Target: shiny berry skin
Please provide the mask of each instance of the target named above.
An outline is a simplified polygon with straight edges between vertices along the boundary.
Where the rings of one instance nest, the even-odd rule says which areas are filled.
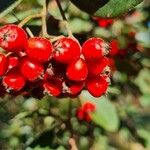
[[[96,59],[99,59],[105,55],[108,54],[109,50],[109,46],[108,45],[103,39],[99,38],[91,38],[86,41],[85,42],[82,47],[82,52],[84,56],[87,61],[92,61]]]
[[[2,76],[6,73],[8,66],[8,59],[5,55],[0,53],[0,76]]]
[[[45,82],[43,85],[44,91],[44,95],[45,93],[51,96],[53,96],[58,97],[62,92],[62,86],[59,84],[52,82]]]
[[[80,56],[81,52],[81,48],[79,42],[72,38],[65,37],[60,39],[54,44],[54,54],[53,56],[55,60],[59,62],[64,64],[68,64],[75,60],[77,60]]]
[[[15,56],[10,56],[8,59],[8,70],[12,69],[18,66],[19,62],[19,58]]]
[[[44,69],[43,65],[35,61],[31,60],[28,58],[23,58],[21,62],[20,63],[19,68],[20,66],[20,70],[23,76],[30,81],[34,81],[42,77],[43,73],[44,73]]]
[[[84,86],[84,82],[79,82],[72,84],[69,88],[69,92],[71,95],[75,95],[79,94],[82,90]]]
[[[0,47],[1,47],[5,50],[9,52],[15,52],[24,51],[25,49],[25,47],[27,43],[27,35],[25,31],[21,28],[16,25],[10,24],[8,25],[6,25],[0,28]]]
[[[4,86],[5,86],[7,92],[13,91],[17,91],[21,90],[24,86],[26,82],[24,78],[18,70],[14,69],[15,70],[11,70],[6,76],[5,75],[2,81]]]
[[[81,58],[79,58],[79,59],[73,62],[67,66],[66,74],[68,79],[75,81],[83,81],[87,78],[88,72],[88,70],[85,60]]]
[[[110,56],[114,56],[118,54],[119,50],[119,45],[118,40],[114,39],[110,42],[110,50],[109,54]]]
[[[99,97],[106,93],[108,86],[108,84],[104,77],[100,76],[96,78],[87,79],[86,83],[86,87],[90,94],[95,97]]]
[[[50,41],[44,38],[40,37],[32,37],[34,38],[29,38],[26,49],[26,52],[29,58],[35,60],[35,61],[44,62],[48,61],[50,59],[53,49],[53,47]]]
[[[101,59],[89,62],[88,65],[88,70],[90,75],[97,76],[101,74],[106,67],[107,66],[109,65],[109,61],[107,57],[102,57]]]
[[[84,86],[84,82],[80,81],[82,82],[73,82],[75,81],[71,82],[73,81],[68,81],[67,83],[67,81],[63,83],[63,88],[64,92],[65,92],[73,96],[75,96],[79,94],[82,90]]]

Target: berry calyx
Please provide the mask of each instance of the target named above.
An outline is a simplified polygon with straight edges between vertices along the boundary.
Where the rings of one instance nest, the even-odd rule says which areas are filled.
[[[0,76],[2,76],[6,73],[8,66],[8,59],[5,55],[0,53]]]
[[[14,69],[15,70],[11,70],[6,76],[5,75],[2,81],[4,86],[5,86],[7,92],[15,91],[19,91],[20,90],[24,87],[25,83],[26,83],[24,78],[18,70]]]
[[[16,25],[12,24],[8,24],[10,25],[6,25],[0,28],[0,47],[1,47],[5,50],[9,52],[15,52],[24,51],[25,49],[25,47],[27,43],[27,35],[25,31],[21,28]]]
[[[98,76],[100,77],[88,79],[86,82],[86,87],[90,94],[95,97],[99,97],[106,93],[108,86],[108,84],[106,80],[103,76]]]
[[[67,78],[74,81],[84,81],[87,77],[88,73],[88,69],[86,63],[84,59],[81,58],[77,60],[68,65],[66,72]]]
[[[79,43],[77,42],[78,41],[72,38],[65,37],[60,39],[54,44],[54,52],[53,56],[55,60],[59,62],[64,64],[68,64],[75,60],[77,60],[80,56],[81,52],[81,48]]]
[[[42,78],[43,72],[44,74],[44,69],[43,65],[35,61],[31,60],[30,59],[25,57],[21,62],[19,68],[20,66],[20,70],[22,74],[26,79],[30,81],[34,81],[40,78]]]
[[[27,41],[26,52],[28,56],[28,57],[34,60],[41,62],[45,62],[49,60],[51,56],[53,49],[53,47],[50,41],[44,38],[40,37],[32,37],[34,38],[29,38],[28,43]]]
[[[99,59],[105,55],[107,55],[109,52],[109,47],[108,45],[103,39],[99,38],[91,38],[86,41],[85,42],[82,47],[82,52],[84,56],[87,61],[92,61],[96,59]]]

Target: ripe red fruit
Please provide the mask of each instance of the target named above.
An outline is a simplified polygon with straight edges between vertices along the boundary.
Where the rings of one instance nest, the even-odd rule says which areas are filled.
[[[55,48],[54,55],[55,56],[53,56],[55,60],[61,63],[66,64],[67,64],[73,61],[78,59],[79,58],[81,53],[81,49],[80,44],[76,40],[72,38],[65,37],[60,39],[54,44],[54,50]]]
[[[50,82],[46,82],[43,84],[44,92],[45,93],[49,94],[48,95],[57,97],[58,96],[62,93],[62,84],[61,86],[60,82],[48,81]]]
[[[8,68],[9,70],[14,68],[18,66],[19,62],[19,61],[18,57],[14,56],[12,56],[8,58]]]
[[[95,105],[90,102],[88,102],[84,103],[80,108],[77,109],[76,115],[77,113],[77,117],[79,120],[83,120],[89,122],[90,122],[92,118],[91,117],[90,113],[95,111],[96,108]]]
[[[30,38],[28,41],[26,49],[26,52],[29,58],[30,58],[37,61],[44,62],[48,61],[50,59],[53,49],[53,47],[50,41],[44,38],[40,37],[32,37],[34,38]]]
[[[8,66],[8,59],[4,54],[0,54],[0,76],[2,76],[6,73]]]
[[[90,94],[95,97],[99,97],[104,94],[105,94],[108,87],[108,84],[104,77],[100,76],[96,78],[94,78],[88,79],[86,82],[86,87]]]
[[[83,103],[85,104],[82,106],[84,111],[87,112],[91,112],[95,111],[96,107],[93,103],[89,102],[85,102],[87,103]]]
[[[97,21],[99,26],[105,28],[110,26],[113,22],[113,20],[111,19],[97,18],[96,19]]]
[[[77,109],[76,114],[78,119],[80,120],[84,120],[85,116],[85,113],[82,107],[81,107]]]
[[[80,93],[84,86],[84,82],[77,82],[67,81],[69,82],[66,81],[64,82],[63,83],[63,90],[64,92],[74,96]]]
[[[42,65],[39,63],[35,61],[31,60],[28,58],[23,58],[21,62],[19,68],[20,66],[20,70],[24,77],[30,81],[34,81],[42,77],[43,73],[44,73],[44,69]]]
[[[88,65],[88,70],[90,75],[97,76],[101,74],[105,68],[109,65],[109,61],[107,57],[102,57],[101,59],[89,62]]]
[[[74,81],[84,81],[87,77],[88,73],[88,69],[86,63],[84,59],[81,58],[77,60],[68,65],[66,72],[67,78]]]
[[[24,86],[25,84],[25,80],[21,74],[18,70],[14,69],[15,70],[12,70],[9,72],[8,73],[5,77],[4,75],[3,81],[2,79],[3,84],[5,87],[8,93],[9,92],[12,90],[13,91],[17,91],[21,90]]]
[[[72,95],[76,95],[80,93],[84,86],[84,83],[82,82],[78,82],[73,84],[69,87],[69,93]]]
[[[82,52],[84,56],[87,61],[92,61],[96,59],[99,59],[105,55],[108,54],[109,50],[109,46],[108,45],[103,39],[99,38],[92,38],[88,39],[83,45],[82,48]]]
[[[0,47],[1,47],[6,50],[10,52],[16,52],[25,50],[25,46],[27,42],[27,35],[25,31],[21,28],[16,25],[10,24],[11,25],[6,25],[0,28]]]
[[[118,40],[115,39],[111,41],[110,44],[110,50],[109,54],[110,56],[114,56],[118,54],[119,50],[119,45]]]

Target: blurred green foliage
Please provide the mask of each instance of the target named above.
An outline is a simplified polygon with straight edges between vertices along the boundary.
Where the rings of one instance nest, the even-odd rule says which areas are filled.
[[[147,1],[136,8],[128,14],[115,19],[113,24],[108,27],[103,28],[98,25],[97,21],[87,14],[81,11],[68,1],[62,1],[62,5],[69,20],[70,26],[75,36],[80,41],[81,45],[87,38],[95,36],[105,38],[108,42],[116,38],[119,42],[120,51],[125,50],[126,55],[114,56],[115,64],[116,68],[112,75],[112,83],[106,96],[98,98],[93,97],[84,90],[79,97],[70,99],[69,98],[57,99],[53,97],[46,96],[41,99],[37,99],[33,97],[27,98],[20,95],[16,96],[4,95],[6,96],[0,98],[0,150],[66,150],[70,148],[69,141],[71,135],[73,134],[79,150],[146,150],[150,149],[150,76],[150,19],[149,12],[150,6]],[[0,18],[0,24],[3,25],[9,23],[17,23],[24,18],[31,14],[38,13],[42,7],[42,0],[25,0],[5,16]],[[51,0],[49,4],[48,11],[49,13],[47,22],[49,34],[62,34],[66,35],[66,31],[63,23],[59,20],[61,17],[55,1]],[[96,111],[91,114],[92,118],[92,123],[80,122],[76,117],[76,109],[86,101],[90,101],[96,104]],[[41,19],[36,19],[30,21],[26,26],[30,28],[35,35],[39,35],[41,28]],[[131,42],[133,42],[134,47],[126,47]],[[128,34],[132,32],[136,33],[134,37]]]

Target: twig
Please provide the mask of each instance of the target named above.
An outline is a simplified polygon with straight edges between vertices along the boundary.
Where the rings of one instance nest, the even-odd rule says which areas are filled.
[[[24,26],[24,25],[32,19],[34,18],[38,18],[42,17],[42,14],[40,13],[36,14],[34,14],[27,17],[21,21],[18,25],[20,27]]]
[[[42,32],[43,36],[47,36],[48,35],[47,32],[47,27],[46,23],[47,11],[46,4],[46,0],[44,0],[43,3],[42,17]]]
[[[70,143],[71,149],[69,150],[78,150],[76,143],[74,138],[70,138],[69,141],[69,145]]]
[[[74,37],[71,30],[66,17],[62,7],[59,0],[55,0],[60,11],[61,15],[66,27],[67,31],[69,37],[73,37],[74,39]]]
[[[27,27],[26,26],[26,30],[29,35],[31,38],[34,37],[34,36],[31,30]]]

